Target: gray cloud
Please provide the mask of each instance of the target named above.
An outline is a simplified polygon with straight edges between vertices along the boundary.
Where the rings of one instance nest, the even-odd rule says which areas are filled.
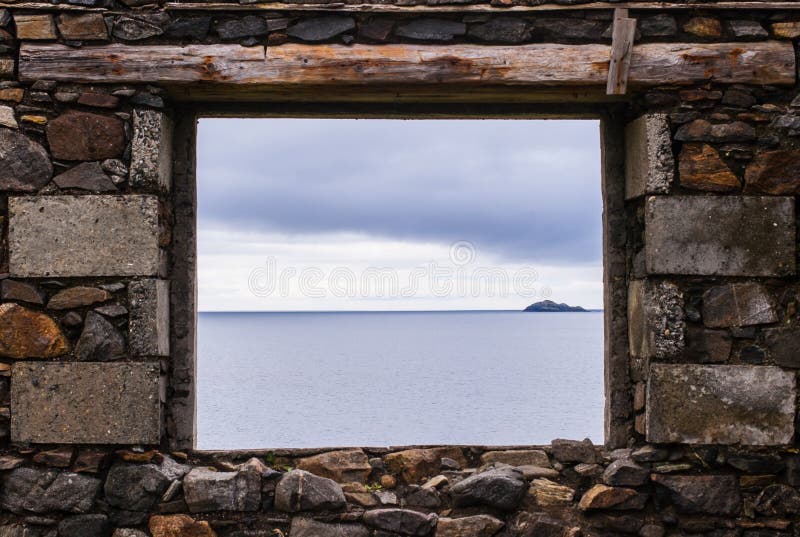
[[[243,119],[205,119],[200,122],[199,148],[199,212],[202,225],[294,234],[334,232],[357,232],[394,239],[448,242],[467,240],[514,260],[538,262],[597,262],[601,257],[600,243],[601,223],[599,128],[595,121],[547,121],[503,120],[440,121]]]

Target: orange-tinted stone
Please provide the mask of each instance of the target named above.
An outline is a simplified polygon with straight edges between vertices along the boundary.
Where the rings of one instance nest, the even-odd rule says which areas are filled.
[[[46,315],[13,303],[0,304],[0,356],[19,359],[26,358],[50,358],[65,354],[70,348],[67,340],[53,319]]]
[[[740,184],[739,180],[722,160],[716,150],[708,144],[685,144],[681,152],[679,159],[680,186],[692,189],[721,192],[731,191],[739,188]]]
[[[153,537],[216,537],[216,534],[206,521],[197,521],[186,515],[172,515],[168,516],[154,515],[150,517],[149,528]]]
[[[758,154],[747,167],[745,174],[746,192],[754,192],[779,195],[795,195],[800,193],[800,150],[776,150]]]
[[[701,37],[720,37],[722,34],[722,27],[720,21],[717,19],[702,17],[696,17],[689,20],[683,27],[685,32]]]

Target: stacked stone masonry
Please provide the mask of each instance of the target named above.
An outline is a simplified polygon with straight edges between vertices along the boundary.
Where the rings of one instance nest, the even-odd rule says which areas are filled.
[[[422,46],[435,52],[441,75],[462,65],[449,57],[463,45],[508,55],[527,44],[610,45],[615,4],[573,0],[415,0],[255,3],[250,0],[169,4],[155,0],[53,0],[45,4],[0,1],[0,537],[536,537],[619,536],[800,537],[800,442],[796,434],[800,333],[796,198],[800,193],[800,101],[795,58],[800,36],[800,9],[775,2],[625,3],[637,24],[636,45],[683,44],[707,48],[676,47],[694,82],[642,71],[623,97],[605,98],[605,59],[597,64],[586,88],[497,84],[484,88],[479,76],[465,92],[418,76],[427,86],[420,97],[393,87],[370,91],[393,106],[413,97],[427,113],[443,102],[464,114],[494,114],[513,103],[513,112],[603,116],[604,133],[619,132],[619,140],[606,139],[606,253],[608,418],[615,428],[605,447],[578,440],[554,440],[550,446],[364,448],[208,453],[191,449],[193,403],[192,300],[190,215],[194,214],[191,124],[196,114],[259,114],[257,89],[223,91],[209,82],[235,78],[205,53],[219,44],[255,65],[285,47],[323,46],[327,52],[367,47]],[[119,81],[125,62],[101,74],[91,62],[67,74],[30,51],[73,57],[110,44],[123,53],[166,45],[202,62],[170,72],[180,80]],[[283,111],[281,99],[323,101],[304,115],[340,111],[330,89],[299,86],[269,95],[269,110]],[[365,76],[363,89],[343,94],[351,112],[382,67],[337,67],[326,77]],[[742,71],[765,51],[775,51],[774,61]],[[719,43],[727,46],[724,59],[707,52]]]

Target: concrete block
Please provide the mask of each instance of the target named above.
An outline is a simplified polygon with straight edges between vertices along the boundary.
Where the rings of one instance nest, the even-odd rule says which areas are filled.
[[[165,113],[148,109],[135,109],[133,116],[133,133],[130,175],[130,184],[135,187],[142,186],[152,186],[169,190],[171,185],[172,165],[172,148],[173,126],[172,120]]]
[[[794,199],[789,197],[743,196],[654,196],[647,199],[645,219],[645,247],[646,269],[651,274],[701,275],[718,276],[787,276],[795,273],[795,218]]]
[[[625,131],[626,155],[626,199],[632,199],[646,194],[667,193],[675,174],[675,166],[668,120],[666,114],[649,114],[641,117],[628,124]]]
[[[646,417],[647,441],[657,443],[775,445],[785,445],[793,441],[796,393],[795,374],[772,366],[669,364],[652,364],[650,371],[647,393]]]
[[[124,444],[157,444],[160,439],[161,422],[160,369],[158,364],[144,363],[45,363],[19,362],[13,366],[11,381],[11,435],[13,441],[39,443]]]
[[[163,262],[159,244],[159,206],[156,196],[138,195],[119,196],[107,195],[85,196],[48,196],[12,197],[9,201],[9,229],[10,273],[15,276],[34,277],[112,276],[158,275]]]
[[[646,359],[657,358],[662,359],[678,355],[684,348],[685,323],[684,318],[684,298],[677,286],[668,282],[658,282],[647,280],[631,280],[629,284],[628,297],[628,325],[630,352],[633,357]]]
[[[130,311],[129,328],[129,346],[132,354],[138,356],[167,356],[169,352],[169,282],[165,280],[153,279],[147,279],[131,282],[128,289]]]

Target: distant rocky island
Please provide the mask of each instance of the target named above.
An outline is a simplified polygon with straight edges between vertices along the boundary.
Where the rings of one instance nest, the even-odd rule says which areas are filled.
[[[587,310],[579,306],[570,306],[565,303],[556,303],[550,300],[544,300],[532,304],[524,309],[525,312],[586,312]]]

